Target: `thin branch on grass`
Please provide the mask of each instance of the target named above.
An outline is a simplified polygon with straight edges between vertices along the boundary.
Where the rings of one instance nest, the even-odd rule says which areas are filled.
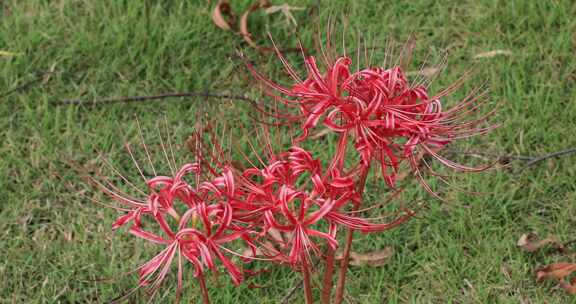
[[[204,91],[205,92],[173,92],[156,95],[142,96],[129,96],[105,98],[89,100],[74,99],[62,100],[52,103],[55,105],[74,105],[97,106],[118,103],[123,103],[140,102],[170,98],[199,97],[207,98],[228,99],[246,101],[252,103],[256,103],[256,100],[250,98],[242,95],[227,94]]]
[[[541,156],[535,157],[529,161],[525,164],[525,168],[533,165],[537,163],[548,159],[553,158],[559,157],[571,154],[576,153],[576,147],[572,147],[574,148],[571,148],[555,152],[547,154]]]
[[[53,71],[49,71],[41,73],[33,79],[26,82],[14,88],[4,92],[0,94],[0,99],[4,98],[14,93],[16,93],[25,90],[29,88],[33,85],[37,83],[41,82],[45,79],[47,75],[54,73]]]

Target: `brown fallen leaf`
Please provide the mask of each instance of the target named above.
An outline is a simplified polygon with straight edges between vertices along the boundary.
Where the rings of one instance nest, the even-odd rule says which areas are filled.
[[[532,232],[527,234],[523,234],[518,240],[517,245],[527,252],[535,252],[545,246],[550,244],[554,245],[554,248],[561,250],[563,246],[557,236],[552,235],[545,238],[541,240],[538,240],[538,236]]]
[[[366,265],[373,267],[379,267],[384,265],[387,261],[394,253],[392,247],[387,247],[382,250],[370,252],[362,254],[353,252],[351,254],[351,260],[352,258],[351,264],[355,266],[359,266]]]
[[[251,47],[259,49],[259,46],[253,41],[252,36],[249,30],[248,25],[248,18],[250,14],[260,9],[272,6],[268,0],[259,0],[251,5],[249,9],[241,16],[240,23],[240,33],[244,39]]]
[[[258,10],[263,9],[270,8],[271,4],[269,0],[258,0],[251,5],[249,9],[243,13],[240,19],[239,33],[248,44],[260,52],[264,53],[277,51],[275,47],[270,47],[257,45],[253,39],[253,36],[249,30],[248,22],[250,14]],[[299,47],[292,48],[288,48],[277,50],[283,52],[306,52],[306,49]],[[292,11],[297,8],[291,7]]]
[[[212,19],[216,26],[224,30],[231,30],[235,22],[235,16],[232,11],[231,7],[228,0],[219,0],[214,10],[212,15]]]
[[[576,263],[552,263],[554,264],[547,265],[536,269],[536,275],[537,281],[542,281],[546,279],[553,279],[563,281],[565,277],[569,275],[576,270]]]
[[[487,58],[491,58],[496,56],[503,55],[509,56],[513,54],[512,51],[508,50],[498,49],[499,50],[494,50],[486,52],[483,52],[478,54],[473,57],[474,59]]]
[[[381,250],[364,253],[350,252],[350,260],[349,265],[356,266],[362,266],[379,267],[384,265],[387,261],[394,253],[393,247],[386,247]],[[336,253],[335,260],[342,260],[344,254],[340,251]]]
[[[569,282],[561,281],[558,285],[569,293],[573,295],[576,295],[576,278],[574,278]]]

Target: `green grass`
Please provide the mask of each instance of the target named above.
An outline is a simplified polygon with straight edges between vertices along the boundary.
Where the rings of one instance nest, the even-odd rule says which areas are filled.
[[[92,204],[77,192],[102,197],[84,185],[68,165],[71,161],[91,165],[102,151],[118,163],[127,160],[121,145],[137,137],[135,116],[140,121],[150,142],[158,138],[155,126],[166,117],[174,140],[181,145],[193,127],[200,104],[208,114],[247,120],[248,107],[231,102],[196,98],[136,104],[117,104],[94,108],[75,106],[56,107],[50,103],[63,99],[156,94],[161,92],[206,90],[262,96],[252,86],[241,63],[232,56],[236,48],[247,48],[238,37],[215,28],[210,19],[211,7],[204,1],[191,5],[180,1],[14,1],[0,2],[0,50],[20,53],[13,57],[0,56],[0,240],[0,303],[102,303],[117,297],[137,283],[133,275],[111,283],[94,280],[114,277],[141,264],[155,251],[138,240],[109,231],[116,212]],[[459,177],[457,186],[484,193],[476,196],[447,189],[450,205],[430,201],[430,208],[406,225],[388,233],[357,238],[356,248],[360,251],[392,246],[396,253],[383,268],[352,268],[347,292],[359,303],[572,303],[575,299],[548,283],[535,283],[533,269],[546,263],[575,260],[575,256],[523,252],[515,246],[520,235],[534,230],[542,236],[557,234],[564,242],[575,238],[576,215],[575,156],[546,161],[520,172],[501,170]],[[434,54],[447,47],[450,53],[449,66],[434,87],[438,89],[475,64],[478,71],[467,88],[486,80],[491,88],[491,99],[502,106],[494,120],[505,123],[501,128],[464,149],[510,154],[539,155],[576,145],[576,35],[576,4],[571,1],[434,1],[363,1],[321,1],[321,20],[346,14],[351,27],[368,37],[404,39],[414,32],[421,50],[430,49]],[[223,280],[221,286],[209,284],[214,303],[277,303],[299,277],[288,269],[278,268],[252,280],[265,288],[233,287]],[[261,38],[268,29],[282,45],[295,46],[295,39],[282,17],[261,15],[253,24]],[[309,46],[316,27],[306,12],[295,12],[303,42]],[[473,60],[475,54],[497,49],[511,50],[512,55]],[[155,300],[173,300],[174,277]],[[258,62],[266,72],[278,71],[278,61],[264,58]],[[185,300],[198,300],[197,287],[186,288]],[[239,11],[246,9],[251,1],[232,1]],[[311,7],[304,0],[285,1],[294,5]],[[140,292],[132,301],[142,303],[147,296]],[[43,75],[27,87],[5,94]],[[413,190],[409,195],[424,196],[424,192]],[[183,161],[189,157],[179,145]],[[244,49],[254,59],[257,53]],[[293,301],[304,301],[299,293]],[[423,51],[415,55],[421,61]]]

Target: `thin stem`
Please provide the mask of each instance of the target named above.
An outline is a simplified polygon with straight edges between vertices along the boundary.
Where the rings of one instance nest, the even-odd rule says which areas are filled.
[[[323,280],[323,285],[321,303],[324,304],[330,304],[331,300],[330,298],[333,286],[334,263],[335,259],[335,250],[328,246],[326,254],[326,267]],[[334,160],[332,165],[340,170],[343,170],[344,162],[343,162],[347,147],[348,131],[344,131],[346,132],[341,133],[335,159]]]
[[[200,284],[200,287],[203,298],[203,303],[206,304],[210,304],[209,296],[208,291],[206,287],[204,276],[201,272],[198,277],[198,280]]]
[[[302,269],[304,286],[305,302],[307,304],[312,304],[313,302],[313,298],[311,286],[310,274],[308,266],[308,262],[303,255],[302,264]]]
[[[528,167],[537,163],[544,160],[551,158],[562,156],[574,153],[576,153],[576,148],[571,148],[564,150],[555,152],[537,157],[527,162],[525,166]]]
[[[354,229],[348,228],[346,238],[343,257],[340,265],[339,274],[336,290],[335,299],[334,304],[341,304],[343,299],[345,287],[346,277],[349,262],[352,243],[353,239]],[[358,187],[358,193],[362,198],[366,182],[367,177],[369,170],[369,166],[363,167],[360,175]],[[359,207],[358,205],[354,205],[352,212],[356,211]]]
[[[331,292],[333,284],[334,262],[334,258],[335,252],[329,245],[326,254],[326,267],[323,280],[323,285],[321,303],[324,304],[330,304],[330,300]]]
[[[346,277],[349,262],[349,258],[352,244],[353,238],[354,229],[348,228],[345,242],[344,253],[343,257],[340,264],[339,275],[337,283],[334,303],[339,304],[342,302],[344,293]],[[355,211],[356,207],[352,210]]]

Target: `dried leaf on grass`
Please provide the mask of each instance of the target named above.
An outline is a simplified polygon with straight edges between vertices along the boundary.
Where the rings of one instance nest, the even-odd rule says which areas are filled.
[[[390,247],[387,247],[381,250],[364,253],[350,252],[350,260],[349,265],[356,266],[361,266],[380,267],[384,265],[390,257],[394,254],[394,250]],[[342,252],[338,252],[335,257],[336,260],[340,260],[344,257]]]
[[[559,285],[562,288],[572,295],[576,295],[576,278],[574,278],[569,282],[561,281]]]
[[[261,52],[272,52],[275,50],[270,47],[265,47],[257,45],[249,29],[249,16],[253,13],[264,8],[266,14],[271,14],[281,12],[286,18],[288,23],[292,23],[296,27],[297,23],[292,13],[292,11],[305,9],[302,7],[294,7],[287,4],[277,5],[273,6],[269,0],[260,0],[254,1],[246,11],[241,15],[238,26],[236,26],[236,16],[232,10],[228,0],[219,0],[212,14],[212,19],[215,25],[224,30],[231,30],[239,34],[248,44],[250,46]],[[283,51],[300,51],[299,47],[298,49],[288,49]]]
[[[391,247],[387,247],[380,251],[375,251],[362,254],[353,252],[351,254],[351,265],[360,266],[367,265],[371,267],[379,267],[384,265],[387,261],[394,253],[393,249]]]
[[[513,54],[512,51],[508,50],[498,49],[499,50],[494,50],[480,53],[474,56],[474,59],[486,58],[490,58],[495,57],[500,55],[504,55],[509,56]]]
[[[552,245],[555,249],[562,250],[563,246],[560,241],[558,237],[553,235],[540,240],[539,240],[537,235],[533,233],[527,233],[529,234],[524,234],[518,239],[517,246],[521,247],[524,251],[529,252],[535,252],[548,245]]]
[[[555,263],[541,267],[536,270],[536,279],[540,282],[544,280],[549,279],[555,280],[559,282],[559,286],[571,294],[576,294],[576,278],[573,278],[569,281],[566,280],[566,277],[573,273],[576,269],[576,263]]]
[[[232,11],[231,7],[228,0],[219,0],[214,10],[212,15],[212,19],[216,26],[224,30],[230,30],[234,27],[236,18]]]
[[[240,23],[240,33],[244,39],[250,46],[258,49],[259,47],[253,40],[250,32],[248,26],[248,18],[250,14],[260,9],[269,7],[272,5],[266,0],[259,0],[251,5],[249,9],[241,16]]]
[[[212,19],[215,25],[224,30],[232,30],[236,31],[236,16],[233,11],[228,0],[219,0],[212,13]],[[248,27],[248,18],[250,14],[260,9],[272,6],[268,0],[258,0],[251,5],[248,10],[243,13],[240,19],[239,32],[247,43],[252,47],[257,48],[258,47],[251,37],[252,37]]]
[[[566,277],[576,270],[576,263],[555,263],[541,267],[536,270],[536,276],[538,281],[542,281],[546,279],[564,280]]]

